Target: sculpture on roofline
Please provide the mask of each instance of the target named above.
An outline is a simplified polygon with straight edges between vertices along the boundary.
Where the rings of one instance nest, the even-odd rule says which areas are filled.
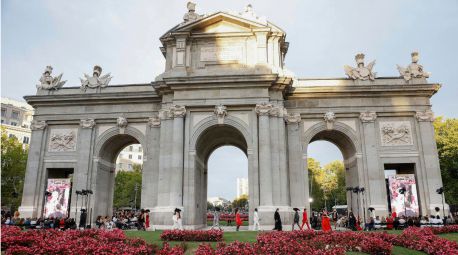
[[[366,66],[364,64],[364,59],[365,55],[361,53],[360,53],[355,56],[356,64],[357,62],[357,67],[353,68],[353,67],[346,65],[344,67],[345,72],[348,77],[354,80],[375,80],[376,73],[372,71],[373,67],[375,64],[375,60],[371,62]]]
[[[430,73],[424,71],[422,65],[418,64],[419,57],[419,53],[417,52],[413,52],[411,53],[412,63],[410,64],[405,68],[401,67],[402,66],[397,65],[397,68],[401,76],[402,77],[407,81],[411,80],[413,78],[429,78],[430,74]]]
[[[187,4],[188,13],[185,14],[183,18],[184,22],[182,23],[188,23],[196,20],[204,16],[202,15],[200,15],[195,12],[195,8],[196,4],[193,2],[189,1]]]
[[[93,69],[93,75],[92,77],[86,74],[84,74],[85,79],[80,78],[81,82],[81,88],[84,92],[87,88],[95,88],[100,87],[102,88],[108,86],[108,84],[111,80],[113,78],[110,73],[102,76],[101,77],[102,69],[100,66],[96,65]]]
[[[46,66],[45,70],[39,80],[41,82],[37,86],[38,89],[49,90],[56,90],[62,87],[66,82],[67,81],[61,81],[61,79],[63,75],[63,73],[62,73],[56,77],[52,77],[51,75],[53,70],[52,66]]]

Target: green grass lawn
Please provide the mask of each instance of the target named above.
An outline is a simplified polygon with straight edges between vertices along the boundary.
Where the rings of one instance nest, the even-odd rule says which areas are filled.
[[[235,241],[246,242],[256,242],[256,237],[259,232],[255,231],[242,231],[238,232],[224,232],[224,242],[231,242]],[[131,237],[138,237],[143,239],[149,243],[159,245],[157,246],[161,247],[163,243],[160,238],[161,231],[125,231],[126,236]],[[393,246],[392,255],[424,255],[425,253],[397,246]],[[185,245],[187,251],[186,254],[192,254],[197,248],[201,242],[169,242],[170,246],[181,245]],[[445,234],[439,235],[442,237],[453,241],[458,242],[458,233],[451,233],[449,234]],[[361,255],[366,253],[356,252],[347,252],[348,255]],[[392,230],[387,233],[395,234],[399,234],[403,231],[399,230]],[[217,243],[215,242],[209,242],[214,248]]]

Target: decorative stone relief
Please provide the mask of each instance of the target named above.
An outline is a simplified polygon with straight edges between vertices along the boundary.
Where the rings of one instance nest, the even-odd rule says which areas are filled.
[[[86,74],[84,74],[84,79],[80,78],[81,82],[81,90],[86,91],[87,88],[95,88],[102,87],[100,88],[107,87],[112,78],[113,78],[110,73],[102,76],[101,77],[102,69],[100,66],[96,65],[93,69],[93,75],[92,77]]]
[[[171,114],[172,112],[173,117],[177,118],[184,117],[186,114],[186,110],[185,106],[176,105],[172,105],[170,108]]]
[[[117,126],[120,128],[126,128],[128,124],[128,122],[126,118],[124,117],[118,117],[117,120]]]
[[[270,113],[269,111],[270,116],[277,117],[279,117],[280,113],[280,109],[281,110],[278,106],[273,106],[270,111]]]
[[[83,128],[93,128],[96,124],[94,119],[90,118],[85,118],[87,119],[82,119],[80,122],[80,126]]]
[[[416,112],[416,117],[418,121],[427,121],[431,122],[434,121],[434,114],[431,110],[427,110],[423,112]]]
[[[402,66],[397,65],[397,68],[401,76],[402,77],[407,81],[411,80],[413,78],[429,78],[430,74],[430,73],[424,71],[422,65],[418,64],[419,57],[419,53],[417,52],[412,52],[411,54],[412,62],[406,68],[400,67]]]
[[[217,117],[218,120],[218,124],[223,124],[224,122],[224,120],[227,115],[227,107],[221,104],[216,106],[215,107],[214,112]]]
[[[354,80],[375,80],[376,73],[372,71],[373,67],[375,64],[375,60],[371,62],[366,66],[364,64],[364,59],[365,55],[361,53],[360,53],[355,56],[356,64],[357,62],[357,66],[356,68],[346,65],[344,67],[345,72],[348,77]]]
[[[285,120],[287,124],[299,124],[301,120],[301,117],[299,113],[290,113],[285,116]]]
[[[361,112],[359,117],[362,122],[374,122],[377,117],[377,115],[375,111],[368,111],[364,112]]]
[[[324,114],[324,119],[327,125],[327,129],[329,130],[333,129],[334,123],[336,119],[336,117],[334,112],[329,111]]]
[[[380,122],[380,129],[382,146],[394,146],[411,145],[413,144],[412,140],[411,125],[409,121],[395,121],[391,122]]]
[[[272,108],[273,107],[272,104],[271,104],[267,102],[262,102],[264,103],[257,104],[255,108],[256,113],[260,116],[267,116],[269,115]]]
[[[160,127],[161,123],[161,120],[159,116],[158,115],[154,115],[156,116],[151,117],[148,119],[148,123],[150,127]]]
[[[159,115],[158,115],[161,120],[164,120],[173,119],[173,114],[171,110],[169,109],[163,109],[159,110]]]
[[[52,129],[51,132],[48,145],[48,151],[51,152],[59,152],[76,151],[77,134],[77,130],[75,129]]]
[[[43,121],[33,120],[30,127],[32,131],[33,130],[42,130],[46,128],[47,126],[47,125],[46,121]]]
[[[63,75],[63,73],[62,73],[56,77],[52,77],[51,75],[53,70],[52,66],[46,66],[45,70],[39,80],[41,82],[37,86],[38,89],[47,90],[56,90],[61,88],[66,82],[67,81],[61,81],[61,79]]]

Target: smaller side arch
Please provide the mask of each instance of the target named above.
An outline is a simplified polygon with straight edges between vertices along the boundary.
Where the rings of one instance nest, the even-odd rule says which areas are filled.
[[[137,142],[141,144],[144,151],[144,155],[147,155],[148,149],[146,145],[146,137],[142,134],[140,130],[136,129],[137,128],[127,126],[122,134],[119,127],[113,127],[103,132],[97,140],[95,144],[94,152],[94,156],[101,157],[103,156],[103,149],[106,145],[109,140],[119,135],[124,135],[133,137]]]

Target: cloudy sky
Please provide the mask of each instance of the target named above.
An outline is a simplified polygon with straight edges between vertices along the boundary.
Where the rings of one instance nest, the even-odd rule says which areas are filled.
[[[251,3],[258,16],[266,16],[268,20],[281,27],[287,32],[287,39],[290,43],[285,65],[299,77],[344,77],[343,64],[354,64],[354,53],[365,52],[367,61],[378,60],[375,69],[379,76],[397,76],[396,64],[407,65],[410,61],[410,52],[417,49],[421,55],[420,63],[433,75],[429,80],[443,84],[442,89],[432,99],[434,113],[448,117],[458,117],[458,77],[456,73],[458,69],[458,0],[429,1],[411,0],[358,0],[336,1],[329,0],[311,1],[294,0],[270,1],[232,1],[210,0],[197,2],[197,13],[211,13],[218,10],[233,11],[242,11],[246,4]],[[78,86],[83,73],[89,73],[95,63],[114,76],[111,84],[147,83],[164,70],[164,59],[159,50],[160,43],[158,39],[168,29],[181,22],[186,10],[186,1],[112,0],[87,0],[69,1],[47,0],[39,1],[1,0],[1,96],[18,99],[36,92],[35,86],[45,66],[53,65],[55,74],[63,72],[68,86]],[[209,196],[221,195],[230,199],[235,195],[235,175],[246,175],[246,160],[235,160],[230,164],[214,166],[214,177],[210,173]],[[341,157],[337,149],[325,143],[311,145],[311,155],[324,163]],[[236,150],[223,149],[213,158],[228,159],[237,156]],[[223,186],[212,185],[216,180],[225,178],[229,172],[233,178]]]

